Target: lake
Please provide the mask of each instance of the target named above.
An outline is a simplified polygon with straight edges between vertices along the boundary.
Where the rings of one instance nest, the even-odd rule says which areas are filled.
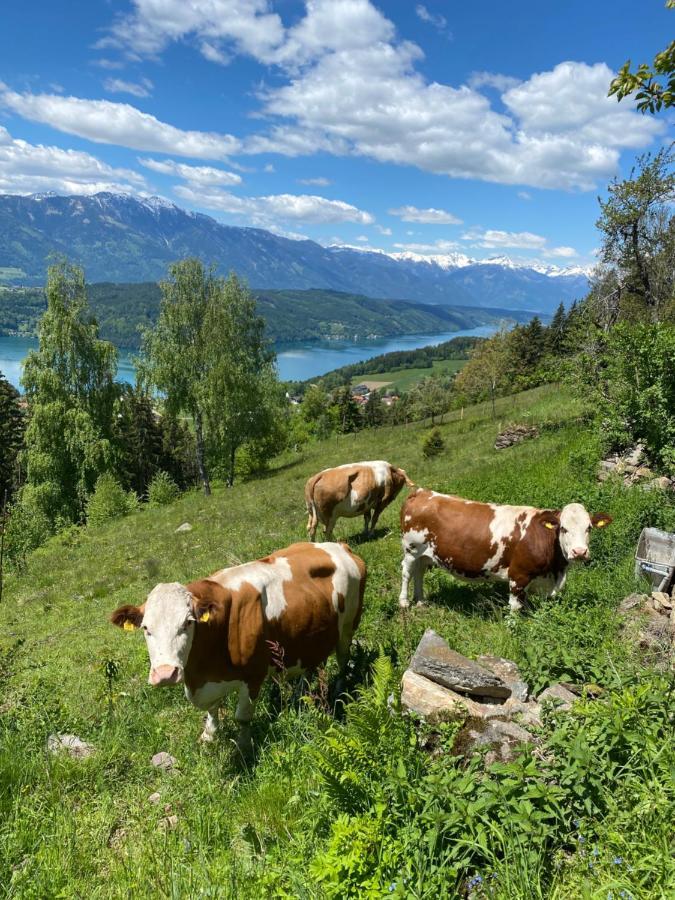
[[[302,342],[290,344],[280,344],[276,347],[279,376],[282,380],[304,380],[321,375],[336,368],[370,358],[388,352],[413,349],[443,342],[455,337],[466,336],[488,336],[495,331],[495,327],[486,325],[472,329],[428,335],[407,335],[364,342]],[[37,339],[12,336],[0,336],[0,370],[12,385],[19,387],[22,363],[29,350],[37,347]],[[133,353],[119,351],[118,380],[134,383],[135,371],[132,362]]]

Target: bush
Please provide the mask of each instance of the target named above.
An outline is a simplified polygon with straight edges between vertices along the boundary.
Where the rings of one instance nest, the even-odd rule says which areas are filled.
[[[24,567],[28,554],[45,542],[52,532],[52,527],[47,516],[39,505],[31,502],[31,492],[25,487],[18,501],[9,508],[5,534],[5,554],[10,567],[19,570]]]
[[[439,429],[435,427],[427,436],[424,440],[422,446],[422,451],[425,458],[432,458],[440,454],[445,448],[445,443]]]
[[[148,502],[151,507],[156,507],[170,504],[179,496],[179,488],[169,474],[163,471],[158,471],[153,478],[148,487]]]
[[[134,492],[125,492],[111,473],[105,473],[97,479],[94,492],[88,499],[86,509],[88,525],[96,526],[114,518],[126,515],[136,509],[138,505],[138,499]]]

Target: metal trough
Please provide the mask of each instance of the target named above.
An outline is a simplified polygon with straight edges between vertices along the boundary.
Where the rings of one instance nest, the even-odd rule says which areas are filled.
[[[635,556],[635,577],[647,576],[650,580],[654,591],[666,591],[675,573],[675,534],[649,527],[642,530]]]

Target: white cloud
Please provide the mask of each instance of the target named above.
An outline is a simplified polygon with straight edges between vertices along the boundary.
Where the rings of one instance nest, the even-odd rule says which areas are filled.
[[[447,20],[443,15],[430,12],[426,6],[422,4],[416,4],[415,11],[419,19],[434,26],[441,33],[445,32],[447,25]]]
[[[142,78],[139,83],[131,82],[116,78],[109,78],[104,81],[103,87],[109,93],[127,93],[140,98],[149,97],[153,87],[153,83],[147,78]]]
[[[376,224],[375,227],[378,232],[382,235],[387,236],[392,236],[392,228],[386,227]]]
[[[420,209],[414,206],[405,206],[397,208],[389,209],[388,213],[393,216],[399,217],[405,222],[411,222],[425,224],[462,224],[463,220],[444,210],[432,208]]]
[[[546,247],[547,241],[545,237],[528,232],[509,232],[501,230],[488,229],[488,230],[472,229],[462,235],[462,240],[474,242],[474,246],[490,249],[512,248],[527,249],[542,249]]]
[[[558,246],[544,252],[546,256],[553,257],[571,258],[579,255],[577,251],[573,247],[565,246]]]
[[[230,135],[198,131],[185,131],[170,125],[128,104],[102,100],[92,100],[49,94],[18,93],[10,90],[0,82],[0,104],[26,119],[47,124],[60,131],[82,137],[97,143],[121,145],[135,150],[170,153],[175,155],[211,159],[223,159],[240,149],[240,142]]]
[[[531,199],[531,194],[525,191],[518,191],[517,194],[518,197],[523,200],[528,201]]]
[[[311,177],[307,178],[297,179],[298,183],[309,186],[320,186],[324,187],[330,185],[331,181],[327,178],[323,177]]]
[[[343,201],[331,200],[318,196],[283,194],[254,197],[242,197],[215,188],[196,191],[189,185],[180,185],[175,188],[176,195],[197,206],[216,210],[244,217],[258,226],[269,228],[271,223],[280,220],[303,222],[310,224],[321,224],[341,222],[354,222],[360,224],[372,224],[374,220],[371,214]]]
[[[365,235],[360,235],[358,236],[357,236],[356,240],[363,243],[369,243],[369,237]]]
[[[232,55],[225,53],[221,47],[209,41],[203,41],[200,46],[200,50],[205,59],[216,64],[224,66],[228,65],[232,59]]]
[[[139,158],[139,162],[145,167],[161,174],[177,176],[195,186],[228,186],[241,184],[242,178],[238,174],[208,166],[193,166],[171,160],[157,160],[149,158]]]
[[[468,83],[469,87],[476,89],[486,86],[494,88],[499,91],[503,92],[520,84],[520,79],[510,76],[498,73],[493,73],[485,71],[475,71],[469,76]]]
[[[273,164],[269,163],[264,166],[263,171],[264,173],[271,174],[275,172],[275,167]]]
[[[63,194],[92,194],[102,191],[145,193],[146,183],[141,174],[128,169],[111,167],[86,152],[63,149],[55,146],[33,145],[23,140],[13,139],[7,130],[0,125],[0,193],[23,194],[52,191]]]

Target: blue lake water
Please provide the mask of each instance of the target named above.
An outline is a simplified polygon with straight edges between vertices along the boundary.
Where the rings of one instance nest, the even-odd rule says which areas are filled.
[[[429,335],[407,335],[371,341],[355,342],[305,342],[290,344],[280,344],[276,347],[279,376],[282,380],[303,380],[321,375],[336,368],[397,350],[408,350],[439,343],[460,336],[487,336],[495,331],[494,326],[481,326],[473,329]],[[0,336],[0,370],[14,386],[19,387],[23,361],[30,349],[37,347],[37,339],[12,336]],[[118,379],[133,383],[135,372],[132,361],[133,353],[119,352]]]

